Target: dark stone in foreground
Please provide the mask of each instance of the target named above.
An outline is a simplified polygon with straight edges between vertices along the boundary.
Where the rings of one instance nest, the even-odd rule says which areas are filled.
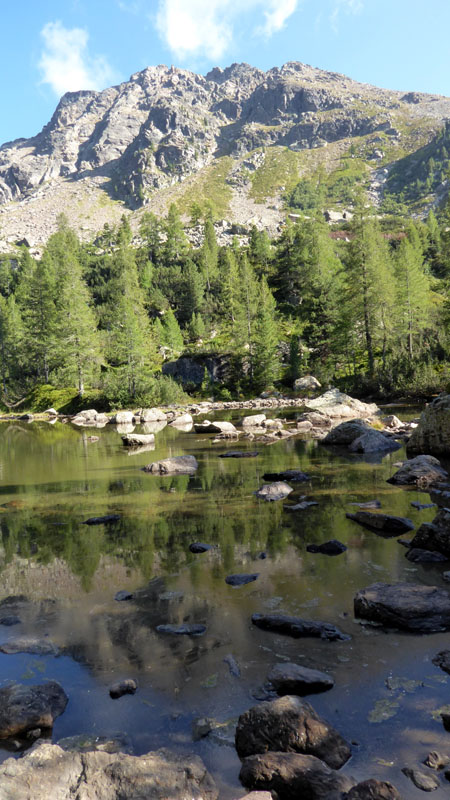
[[[283,613],[273,614],[260,614],[256,613],[252,615],[252,623],[261,629],[292,636],[293,638],[310,637],[320,638],[332,641],[338,640],[343,641],[349,640],[351,637],[343,633],[333,625],[329,623],[302,619],[303,618],[289,616]]]
[[[431,523],[423,523],[418,529],[410,544],[415,547],[438,552],[446,556],[450,559],[450,510],[446,508],[441,508]]]
[[[156,627],[157,632],[166,634],[179,635],[187,635],[196,636],[203,635],[206,631],[206,626],[201,624],[184,624],[180,625],[170,624],[161,624]]]
[[[370,779],[360,783],[353,787],[347,795],[345,795],[345,800],[402,800],[401,796],[395,787],[391,783],[374,779]]]
[[[269,481],[277,481],[300,482],[309,481],[310,477],[306,474],[300,470],[290,469],[292,470],[287,470],[277,473],[266,473],[263,475],[263,479]]]
[[[112,515],[107,515],[99,517],[93,517],[85,520],[83,524],[92,525],[106,524],[110,524],[118,522],[121,518],[121,516],[116,514],[110,514]]]
[[[417,501],[412,501],[410,505],[420,511],[435,507],[436,507],[436,503],[431,503],[423,504]]]
[[[346,517],[381,535],[398,535],[414,529],[414,524],[410,519],[379,513],[373,513],[366,511],[358,511],[353,514],[347,512]]]
[[[54,719],[63,713],[68,702],[68,698],[60,684],[54,681],[50,681],[44,684],[27,686],[19,684],[14,684],[0,690],[0,739],[9,738],[36,728],[52,728]]]
[[[336,426],[322,439],[321,443],[327,445],[349,445],[355,440],[373,429],[363,419],[355,419],[343,422]]]
[[[418,485],[424,488],[440,481],[448,479],[448,474],[442,466],[437,458],[429,455],[420,455],[412,459],[407,460],[393,476],[386,481],[389,483],[399,485]]]
[[[448,712],[441,712],[440,714],[445,730],[450,731],[450,713]]]
[[[333,556],[338,555],[346,551],[347,547],[339,541],[334,539],[327,542],[325,542],[319,545],[313,544],[307,545],[306,550],[311,553],[319,553]]]
[[[314,693],[322,692],[333,688],[334,684],[333,678],[325,673],[317,670],[311,669],[292,663],[282,663],[274,665],[268,676],[268,680],[273,686],[276,692],[280,695],[298,695],[302,696]]]
[[[121,697],[126,694],[135,694],[138,687],[136,681],[132,679],[125,679],[110,686],[109,693],[112,699],[116,699]]]
[[[412,782],[417,788],[423,791],[430,792],[436,790],[440,784],[438,779],[433,774],[427,773],[417,768],[410,768],[406,767],[401,770]]]
[[[76,798],[86,800],[141,800],[210,800],[216,800],[218,792],[213,780],[199,757],[184,753],[179,755],[162,750],[137,757],[122,753],[65,751],[57,745],[42,744],[22,759],[9,759],[0,766],[1,799],[28,800],[67,800]]]
[[[119,602],[132,600],[134,596],[134,594],[126,590],[120,590],[115,594],[115,598],[114,599]]]
[[[429,563],[444,562],[450,560],[450,558],[440,553],[420,548],[411,548],[405,555],[408,560],[414,563]]]
[[[199,542],[194,542],[189,545],[189,548],[190,552],[200,554],[198,553],[203,553],[211,549],[213,547],[210,545],[205,543]]]
[[[225,582],[229,585],[235,587],[239,587],[254,581],[259,577],[259,573],[254,574],[236,574],[230,575],[225,578]]]
[[[309,703],[296,696],[285,696],[271,702],[262,702],[243,713],[239,718],[236,730],[236,749],[240,758],[268,752],[292,752],[315,756],[322,759],[330,768],[339,769],[351,756],[351,747],[346,741],[329,723],[319,716]]]
[[[448,592],[437,587],[417,584],[400,583],[395,584],[376,583],[359,591],[354,598],[354,606],[355,616],[381,623],[389,627],[399,628],[419,633],[427,633],[450,630],[450,596]]]
[[[432,659],[432,663],[436,666],[440,667],[444,671],[450,674],[450,650],[442,650]]]
[[[259,754],[245,758],[240,773],[240,780],[247,789],[273,791],[280,800],[340,800],[353,783],[351,779],[332,770],[321,760],[311,755],[303,755],[295,753],[270,752],[263,755]]]
[[[258,451],[230,451],[219,455],[220,458],[251,458],[255,457],[259,455]]]

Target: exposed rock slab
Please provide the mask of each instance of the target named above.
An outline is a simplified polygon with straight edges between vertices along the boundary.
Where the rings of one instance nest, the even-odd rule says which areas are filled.
[[[444,394],[434,399],[425,409],[422,413],[417,427],[413,432],[407,444],[407,452],[413,454],[432,454],[436,456],[446,456],[450,455],[450,394]]]
[[[448,477],[448,473],[441,465],[438,459],[430,455],[419,455],[414,458],[407,460],[387,482],[392,484],[401,485],[420,485],[423,487],[431,485],[441,481],[445,481]]]
[[[263,702],[249,709],[240,716],[236,729],[236,750],[241,758],[270,751],[275,752],[292,752],[315,756],[322,759],[330,768],[339,769],[351,756],[351,747],[345,740],[331,725],[318,715],[310,704],[298,697],[287,695],[271,702]]]
[[[450,596],[448,592],[437,587],[417,584],[400,583],[394,584],[376,583],[359,591],[354,598],[354,606],[355,616],[381,623],[389,627],[395,627],[419,633],[427,633],[450,630]]]
[[[379,411],[377,404],[366,404],[336,389],[331,389],[316,399],[307,401],[306,406],[308,410],[319,411],[332,418],[369,418],[374,417]]]
[[[288,484],[282,481],[278,481],[273,483],[262,486],[260,489],[254,492],[257,497],[269,501],[277,501],[283,499],[289,495],[293,490]]]
[[[312,755],[305,755],[293,753],[270,752],[247,757],[243,762],[239,777],[245,788],[274,791],[280,800],[299,800],[303,798],[310,800],[342,800],[344,793],[352,786],[353,780],[331,769],[321,760]]]
[[[317,390],[321,388],[321,384],[314,376],[310,375],[306,375],[302,377],[295,380],[293,386],[294,391],[313,391]]]
[[[0,800],[83,800],[144,800],[161,800],[166,797],[172,800],[216,800],[218,793],[213,780],[200,758],[192,755],[179,756],[162,750],[137,757],[121,753],[117,754],[96,751],[83,753],[66,751],[57,745],[43,744],[20,760],[9,759],[0,766]]]
[[[198,463],[195,457],[191,455],[187,455],[183,456],[176,456],[158,461],[150,464],[143,468],[144,471],[153,474],[165,475],[170,474],[186,474],[190,475],[195,473],[198,468]]]
[[[61,685],[55,681],[50,681],[43,684],[29,685],[14,684],[0,690],[0,739],[6,739],[36,728],[52,728],[54,720],[64,712],[68,699]],[[0,799],[3,785],[0,779]]]
[[[280,695],[298,695],[302,696],[329,690],[334,687],[334,681],[331,676],[319,670],[311,669],[292,663],[287,662],[274,665],[268,675],[268,680],[273,686],[276,692]]]
[[[365,511],[358,511],[354,513],[347,513],[346,517],[381,535],[390,535],[395,536],[414,529],[414,523],[409,519],[381,513]]]
[[[290,616],[281,612],[276,614],[262,614],[256,613],[252,615],[252,623],[263,630],[279,633],[297,638],[309,637],[325,639],[331,641],[347,641],[350,637],[342,632],[336,627],[330,623],[303,619],[299,617]]]

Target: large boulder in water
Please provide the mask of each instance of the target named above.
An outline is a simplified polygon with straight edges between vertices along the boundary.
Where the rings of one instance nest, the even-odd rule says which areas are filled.
[[[441,508],[431,523],[423,523],[418,529],[410,544],[411,548],[418,548],[439,553],[450,559],[450,510],[446,508]]]
[[[356,418],[371,418],[379,413],[379,407],[375,404],[367,404],[339,391],[338,389],[333,388],[314,400],[308,400],[306,406],[308,410],[318,411],[326,415],[331,418],[355,419]]]
[[[361,419],[357,418],[339,424],[330,431],[322,440],[322,444],[331,445],[350,445],[353,441],[369,431],[372,430],[368,424],[368,423]]]
[[[161,750],[137,757],[121,753],[64,751],[59,745],[42,744],[22,759],[9,759],[0,765],[0,800],[67,800],[72,797],[88,800],[115,800],[119,798],[155,800],[166,798],[173,800],[216,800],[218,792],[213,780],[199,757],[191,755],[178,755]]]
[[[268,789],[274,792],[280,800],[299,800],[303,798],[310,800],[341,800],[354,782],[350,778],[331,769],[321,760],[311,755],[305,755],[293,753],[269,752],[264,754],[253,755],[244,759],[239,777],[244,786],[249,789],[263,790]]]
[[[275,752],[292,752],[315,756],[322,759],[331,768],[338,769],[350,758],[351,752],[350,745],[330,724],[320,717],[309,703],[296,696],[287,695],[271,702],[262,702],[243,713],[239,718],[236,730],[236,750],[241,758],[270,751]]]
[[[448,473],[441,465],[438,459],[430,455],[419,455],[414,458],[407,460],[387,482],[396,485],[417,485],[425,487],[448,479]]]
[[[421,415],[418,426],[413,432],[407,446],[407,454],[430,454],[448,456],[450,455],[450,394],[443,394],[434,399],[425,409]]]
[[[448,592],[437,587],[418,584],[401,583],[395,584],[376,583],[359,591],[354,598],[354,608],[355,616],[372,621],[381,623],[389,627],[394,627],[420,633],[427,633],[450,630],[450,596]]]
[[[68,702],[68,698],[60,684],[55,681],[50,681],[44,684],[27,686],[19,684],[13,684],[0,690],[0,739],[5,739],[25,733],[30,730],[38,728],[52,728],[54,719],[63,713]],[[0,777],[0,799],[3,785]]]
[[[150,473],[162,475],[175,474],[194,474],[198,467],[198,463],[194,456],[190,455],[186,455],[184,456],[176,456],[152,463],[144,467],[143,470]]]

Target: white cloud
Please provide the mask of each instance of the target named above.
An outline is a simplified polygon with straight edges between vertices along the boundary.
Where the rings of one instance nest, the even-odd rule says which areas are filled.
[[[46,23],[41,32],[44,46],[39,63],[43,83],[48,83],[59,98],[64,92],[91,89],[101,89],[113,82],[115,76],[113,71],[104,57],[90,57],[88,50],[88,34],[86,30],[79,28],[66,29],[60,21]]]
[[[159,7],[156,22],[157,30],[172,52],[180,59],[190,56],[206,57],[212,60],[220,60],[231,44],[235,29],[235,23],[242,19],[243,14],[252,11],[263,15],[265,22],[255,28],[255,34],[269,37],[281,29],[290,15],[294,12],[298,4],[298,0],[159,0]]]
[[[358,14],[363,11],[364,4],[364,0],[334,0],[334,6],[330,16],[330,20],[331,26],[334,32],[337,33],[339,25],[338,25],[341,12],[348,14]]]

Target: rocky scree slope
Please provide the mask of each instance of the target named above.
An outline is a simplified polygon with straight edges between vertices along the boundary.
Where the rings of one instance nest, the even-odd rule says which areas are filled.
[[[329,170],[353,141],[358,143],[358,155],[375,175],[376,192],[380,193],[380,168],[388,173],[391,164],[434,141],[450,111],[450,99],[432,95],[391,91],[355,82],[344,76],[292,62],[265,73],[246,64],[234,64],[226,69],[216,68],[204,76],[173,67],[153,66],[131,76],[130,80],[101,92],[89,91],[70,92],[62,97],[50,122],[34,138],[17,140],[0,146],[0,229],[10,234],[8,211],[13,200],[29,207],[14,235],[20,236],[26,228],[27,213],[32,216],[49,195],[60,195],[61,201],[55,203],[55,214],[76,201],[82,205],[86,197],[67,191],[67,186],[82,185],[84,193],[100,190],[132,210],[148,204],[159,210],[158,199],[166,191],[167,201],[179,197],[173,189],[222,161],[220,178],[232,197],[237,194],[251,199],[256,174],[262,175],[273,147],[297,155],[317,151],[318,158],[290,161],[292,181],[323,161]],[[266,199],[286,188],[266,185]],[[101,227],[105,214],[99,213],[92,223]],[[109,203],[108,197],[97,203],[100,211]],[[342,148],[327,150],[326,146],[338,143]]]

